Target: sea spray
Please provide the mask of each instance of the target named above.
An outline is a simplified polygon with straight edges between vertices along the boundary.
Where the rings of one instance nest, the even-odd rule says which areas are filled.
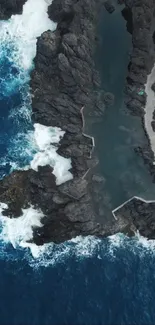
[[[8,161],[7,157],[1,159],[1,165],[10,162],[11,171],[15,169],[23,169],[25,166],[28,170],[28,167],[18,163],[18,156],[22,162],[26,162],[26,157],[29,157],[29,161],[32,160],[30,166],[30,167],[37,171],[39,165],[44,166],[48,164],[54,168],[53,172],[56,177],[58,185],[73,178],[68,170],[71,169],[71,161],[60,156],[56,153],[57,147],[52,146],[52,143],[58,143],[64,134],[65,133],[58,128],[47,127],[39,124],[34,124],[34,137],[33,134],[33,126],[31,120],[31,98],[29,95],[28,82],[30,78],[30,71],[33,66],[33,60],[36,54],[36,47],[37,37],[39,36],[48,29],[53,30],[56,28],[56,24],[49,19],[47,13],[47,9],[51,1],[41,0],[28,0],[23,7],[23,14],[12,16],[9,21],[1,23],[2,29],[0,33],[0,39],[3,45],[2,47],[5,52],[6,50],[6,43],[8,51],[6,54],[7,58],[18,73],[10,75],[5,87],[11,92],[18,86],[20,86],[18,90],[22,95],[23,102],[21,106],[10,111],[9,117],[18,126],[18,133],[9,140],[8,148],[9,154],[9,161]],[[23,123],[25,126],[25,131],[21,130],[21,125],[23,129]],[[12,161],[10,161],[10,157],[11,155]],[[12,50],[9,51],[9,46]],[[26,124],[28,120],[29,125]]]
[[[33,239],[33,228],[36,227],[41,227],[42,225],[41,220],[44,216],[42,212],[39,210],[34,209],[31,205],[31,207],[22,210],[22,214],[20,217],[16,218],[11,218],[1,215],[0,220],[2,227],[2,231],[0,236],[2,240],[6,242],[4,243],[11,243],[14,248],[17,248],[18,246],[25,247],[29,247],[29,243],[27,243]]]
[[[56,177],[56,184],[59,185],[73,178],[72,174],[68,171],[71,169],[71,159],[68,159],[61,156],[56,152],[57,148],[56,144],[58,144],[60,140],[63,136],[65,132],[60,129],[61,128],[55,127],[49,127],[41,125],[37,123],[35,124],[34,125],[35,130],[34,133],[35,140],[38,148],[37,152],[31,162],[31,168],[37,171],[38,170],[38,166],[42,166],[49,165],[54,168],[53,169],[53,173]]]
[[[1,86],[3,96],[14,96],[18,95],[21,100],[18,106],[10,107],[8,118],[12,123],[17,131],[9,140],[7,148],[8,152],[8,156],[2,157],[0,161],[1,166],[6,166],[8,163],[11,167],[10,171],[18,169],[27,169],[32,168],[37,171],[39,166],[49,165],[53,168],[53,172],[56,177],[56,182],[58,185],[70,179],[74,176],[68,171],[71,167],[71,160],[63,158],[57,154],[58,144],[65,132],[59,128],[49,127],[36,123],[32,126],[31,115],[31,98],[28,83],[30,79],[30,72],[33,67],[33,60],[36,54],[36,49],[37,37],[47,30],[54,30],[57,26],[48,18],[47,9],[51,1],[43,0],[28,0],[24,5],[22,15],[18,15],[12,16],[10,20],[5,22],[1,22],[0,38],[1,44],[0,58],[1,64],[7,65],[6,68],[7,77],[1,73]],[[11,219],[2,215],[3,209],[8,207],[2,203],[0,213],[1,234],[0,235],[1,242],[6,245],[10,244],[15,248],[30,248],[31,252],[34,257],[38,257],[47,247],[47,245],[41,248],[29,242],[33,237],[33,228],[42,226],[41,220],[43,216],[42,212],[31,207],[27,209],[23,209],[22,215],[18,218]],[[27,160],[31,161],[29,165],[23,165]]]
[[[27,80],[29,80],[29,72],[32,67],[33,60],[36,54],[36,47],[37,39],[44,31],[48,30],[54,30],[57,25],[48,18],[47,10],[49,5],[52,1],[40,0],[28,0],[23,7],[23,11],[22,15],[13,15],[8,21],[4,22],[4,21],[0,23],[1,30],[0,31],[0,37],[1,43],[6,49],[6,44],[13,46],[13,50],[11,54],[9,51],[9,59],[16,67],[20,68],[20,72],[25,72],[24,79],[27,77]]]
[[[36,149],[32,140],[33,125],[31,119],[31,98],[29,90],[30,71],[33,69],[33,60],[36,54],[36,49],[37,37],[39,36],[48,29],[53,30],[56,28],[56,24],[51,21],[48,17],[47,10],[51,1],[43,0],[28,0],[23,7],[23,11],[22,15],[14,15],[7,21],[1,21],[0,24],[0,77],[0,85],[1,89],[0,100],[1,107],[5,106],[5,112],[3,109],[0,117],[3,124],[9,132],[6,134],[0,134],[0,145],[7,148],[6,149],[0,159],[1,168],[0,177],[4,177],[8,173],[15,169],[21,169],[31,161],[36,151]],[[3,117],[3,111],[5,115]]]

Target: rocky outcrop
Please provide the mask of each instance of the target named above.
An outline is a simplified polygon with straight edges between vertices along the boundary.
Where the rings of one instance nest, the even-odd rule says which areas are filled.
[[[144,108],[146,103],[145,84],[146,83],[148,74],[150,74],[155,61],[155,46],[153,40],[154,24],[154,20],[155,0],[140,0],[142,1],[136,0],[133,1],[129,0],[125,0],[125,4],[128,9],[132,15],[132,38],[133,48],[130,60],[129,68],[129,72],[127,78],[127,85],[126,89],[127,97],[127,105],[133,115],[144,116]]]
[[[23,6],[27,0],[1,0],[0,3],[0,19],[8,19],[13,15],[17,14],[21,14],[22,12]]]
[[[146,201],[142,199],[137,197],[133,197],[132,199],[127,202],[119,208],[113,212],[115,216],[116,220],[118,218],[119,220],[120,216],[125,219],[128,220],[129,224],[129,228],[131,232],[130,235],[134,234],[137,230],[142,236],[149,238],[147,239],[155,239],[155,201]]]
[[[107,11],[111,14],[115,11],[115,7],[113,3],[109,0],[108,0],[104,2],[104,6]]]
[[[155,60],[155,54],[154,33],[155,19],[154,15],[155,9],[155,0],[120,0],[117,1],[121,4],[124,3],[125,7],[122,12],[123,15],[127,22],[127,27],[128,31],[132,33],[132,41],[133,47],[132,52],[130,56],[130,62],[128,68],[128,73],[125,91],[126,95],[126,104],[131,114],[139,118],[145,135],[145,143],[140,146],[135,143],[135,150],[139,155],[143,157],[144,161],[147,164],[152,176],[155,172],[153,164],[153,158],[154,156],[150,144],[150,140],[145,128],[145,123],[144,119],[145,111],[146,100],[147,96],[145,92],[145,85],[147,81],[147,76],[151,73]]]
[[[45,167],[39,167],[38,173],[32,170],[13,172],[11,175],[4,178],[0,185],[0,201],[8,204],[8,209],[3,212],[3,214],[12,217],[19,217],[22,213],[22,208],[28,208],[30,204],[41,209],[45,217],[42,221],[43,227],[34,230],[34,240],[36,244],[40,245],[46,242],[52,241],[56,243],[62,242],[68,239],[70,239],[80,234],[93,234],[99,227],[95,220],[95,214],[90,203],[90,197],[88,191],[88,180],[76,178],[71,182],[66,183],[56,187],[55,177],[52,173],[51,167],[47,166]]]

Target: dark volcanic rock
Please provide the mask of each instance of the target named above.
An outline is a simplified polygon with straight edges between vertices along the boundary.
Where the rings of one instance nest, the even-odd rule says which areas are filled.
[[[145,91],[145,85],[147,81],[147,76],[151,73],[155,60],[155,45],[153,40],[154,26],[154,20],[155,0],[133,0],[124,0],[125,8],[130,14],[125,16],[128,25],[132,26],[132,39],[133,47],[128,68],[128,73],[125,92],[126,96],[125,102],[132,115],[137,116],[141,120],[141,124],[144,131],[145,139],[146,144],[139,150],[139,148],[135,148],[136,152],[141,154],[140,155],[144,158],[144,162],[147,164],[152,175],[154,174],[153,157],[149,139],[145,129],[144,117],[146,101],[147,97]],[[154,121],[151,126],[154,127]],[[131,22],[131,17],[132,19],[132,25]],[[144,149],[144,153],[142,152]]]
[[[151,88],[155,93],[155,82],[154,82],[151,87]]]
[[[127,85],[126,89],[127,99],[127,106],[129,106],[130,110],[132,109],[134,115],[141,116],[141,112],[140,105],[143,110],[146,103],[145,84],[146,83],[148,74],[150,74],[152,68],[155,61],[155,47],[152,36],[154,29],[154,18],[155,0],[133,0],[135,1],[128,0],[124,0],[127,10],[131,11],[132,17],[132,38],[133,48],[130,60],[128,76],[127,77]],[[140,91],[144,91],[143,95],[138,94]],[[131,16],[127,18],[131,20]],[[130,104],[132,99],[132,105]]]
[[[0,0],[0,19],[7,19],[11,17],[12,15],[17,14],[21,14],[22,12],[23,6],[27,0]]]
[[[115,212],[115,217],[117,218],[122,217],[129,221],[129,227],[132,232],[133,229],[133,235],[136,230],[138,230],[141,235],[146,237],[149,239],[155,239],[155,202],[148,202],[136,197],[133,198],[133,199],[129,201],[121,207],[116,211]]]
[[[151,123],[152,128],[155,133],[155,121],[154,119]]]
[[[96,74],[94,64],[93,56],[96,34],[95,30],[97,22],[98,11],[101,7],[102,1],[90,0],[81,1],[54,0],[49,8],[49,15],[51,19],[58,22],[57,28],[55,32],[47,31],[38,39],[37,48],[37,54],[35,60],[35,69],[32,74],[31,83],[31,87],[33,96],[32,103],[34,121],[46,125],[57,126],[66,132],[64,137],[61,141],[61,146],[57,152],[65,157],[72,157],[72,171],[75,177],[79,177],[83,176],[89,168],[89,162],[87,163],[92,147],[92,140],[83,135],[84,127],[84,121],[82,111],[91,101],[91,105],[96,104],[96,93],[92,90],[96,89]]]

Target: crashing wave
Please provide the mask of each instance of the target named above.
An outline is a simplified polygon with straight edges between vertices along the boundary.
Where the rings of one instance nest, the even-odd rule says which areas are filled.
[[[8,96],[17,92],[21,94],[22,104],[10,110],[8,117],[19,131],[9,139],[8,148],[9,156],[1,158],[0,162],[1,166],[8,164],[11,166],[11,171],[15,169],[25,169],[32,168],[37,171],[38,166],[44,166],[48,164],[53,168],[53,173],[56,177],[56,181],[58,185],[72,178],[72,174],[69,171],[71,167],[71,160],[62,157],[57,154],[57,146],[64,133],[60,128],[48,127],[36,123],[33,127],[31,120],[31,98],[29,94],[29,88],[28,83],[30,79],[30,72],[33,67],[33,60],[36,54],[36,49],[37,37],[47,30],[54,30],[56,26],[48,17],[47,13],[47,9],[51,2],[47,0],[28,0],[23,7],[23,14],[12,16],[9,21],[0,22],[0,38],[1,46],[0,57],[1,65],[6,59],[8,64],[7,76],[1,76],[1,84],[3,92],[3,96]],[[33,228],[42,226],[41,220],[43,216],[42,212],[37,210],[32,207],[23,210],[20,217],[11,219],[3,215],[3,210],[7,208],[6,204],[1,203],[0,208],[0,227],[1,231],[0,235],[1,243],[6,246],[11,244],[13,248],[30,248],[33,257],[39,257],[49,246],[38,247],[34,244],[30,242],[33,236]],[[31,161],[29,165],[23,166],[23,162],[26,162],[28,157]]]
[[[54,168],[53,169],[53,173],[56,177],[56,184],[59,185],[73,178],[72,174],[68,171],[71,169],[71,159],[68,159],[61,156],[56,152],[57,148],[57,147],[52,144],[58,144],[60,140],[63,136],[65,132],[60,129],[61,128],[55,127],[49,127],[41,125],[37,123],[35,125],[34,123],[35,132],[34,130],[34,135],[37,147],[38,147],[38,151],[31,162],[31,168],[37,171],[38,170],[38,166],[44,166],[49,165]]]
[[[8,97],[12,92],[17,91],[21,93],[22,97],[22,105],[10,110],[9,118],[18,130],[18,133],[14,135],[8,141],[8,156],[1,158],[0,162],[2,166],[9,164],[11,167],[11,171],[15,169],[21,169],[32,160],[31,166],[36,170],[38,165],[44,166],[47,162],[53,167],[55,175],[58,175],[58,169],[60,169],[59,177],[62,173],[63,181],[71,179],[71,174],[66,172],[70,167],[70,162],[58,156],[53,146],[48,145],[48,149],[44,150],[35,145],[37,140],[36,129],[33,136],[33,126],[31,120],[31,99],[29,92],[28,83],[30,79],[30,72],[33,67],[33,60],[36,54],[36,49],[37,37],[39,36],[48,29],[53,30],[56,28],[56,24],[51,21],[48,17],[47,11],[48,7],[52,2],[48,0],[28,0],[24,5],[22,15],[13,15],[9,21],[4,21],[0,23],[0,39],[1,45],[0,60],[3,61],[7,59],[10,64],[11,64],[8,77],[2,76],[3,94]],[[63,163],[63,171],[61,171],[60,167]],[[62,182],[59,178],[58,184]],[[43,136],[47,137],[47,132]],[[39,132],[43,127],[40,126]],[[36,153],[39,148],[39,154]]]
[[[49,29],[53,31],[56,27],[56,24],[51,21],[48,17],[47,11],[48,7],[52,2],[48,0],[28,0],[23,7],[23,11],[22,15],[14,15],[7,21],[0,21],[0,44],[1,42],[0,52],[1,74],[0,73],[1,96],[8,97],[19,92],[21,97],[21,102],[18,106],[8,109],[10,110],[8,118],[14,130],[7,140],[7,148],[8,154],[0,159],[1,166],[11,166],[10,172],[15,169],[21,169],[33,159],[34,155],[37,151],[35,144],[34,137],[32,136],[33,128],[31,117],[31,100],[28,83],[30,79],[30,72],[33,67],[33,60],[36,54],[36,48],[37,38],[45,31]],[[0,176],[3,177],[5,173]]]
[[[5,216],[1,215],[0,221],[1,223],[2,231],[0,236],[2,240],[6,243],[11,243],[14,248],[17,248],[18,246],[25,247],[29,247],[29,241],[31,241],[33,237],[33,228],[36,227],[41,227],[42,225],[41,220],[44,216],[42,212],[39,210],[34,209],[31,205],[31,207],[22,210],[22,214],[20,217],[16,218],[9,218]],[[8,207],[2,203],[1,203],[1,210],[2,212]]]

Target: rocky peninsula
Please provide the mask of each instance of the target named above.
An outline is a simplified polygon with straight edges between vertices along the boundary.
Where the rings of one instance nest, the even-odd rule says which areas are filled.
[[[3,214],[11,218],[21,216],[23,208],[33,206],[43,212],[44,217],[42,221],[43,227],[35,228],[33,241],[39,245],[51,241],[59,243],[79,235],[88,236],[86,235],[107,236],[121,231],[132,236],[138,228],[140,234],[155,238],[154,223],[154,203],[150,203],[138,198],[133,198],[107,216],[105,211],[101,210],[100,214],[96,203],[101,194],[104,183],[104,179],[93,172],[98,159],[93,155],[94,139],[85,133],[84,109],[96,110],[97,115],[103,114],[103,107],[106,101],[96,95],[100,90],[100,80],[94,64],[94,52],[97,36],[96,30],[99,14],[105,1],[101,0],[54,0],[47,10],[51,20],[57,23],[56,31],[46,31],[37,40],[37,54],[34,61],[35,66],[31,75],[32,111],[32,118],[34,123],[38,123],[48,126],[59,127],[65,132],[65,136],[61,139],[57,152],[65,158],[71,158],[73,179],[58,186],[50,166],[39,167],[37,172],[31,169],[24,171],[15,171],[0,181],[0,201],[7,204],[8,208],[4,210]],[[126,102],[131,114],[138,115],[144,128],[144,111],[146,103],[145,83],[155,61],[155,56],[153,38],[153,31],[155,0],[125,0],[125,7],[128,24],[132,21],[129,28],[132,33],[133,47],[127,80],[126,91]],[[18,7],[18,1],[11,0],[1,5],[1,19],[7,18],[13,13],[21,13],[21,6],[26,2],[21,0]],[[148,148],[135,148],[152,167],[153,156],[148,138]],[[112,13],[111,5],[106,4],[106,9]],[[141,90],[143,95],[138,95]],[[13,3],[17,5],[12,7]]]

